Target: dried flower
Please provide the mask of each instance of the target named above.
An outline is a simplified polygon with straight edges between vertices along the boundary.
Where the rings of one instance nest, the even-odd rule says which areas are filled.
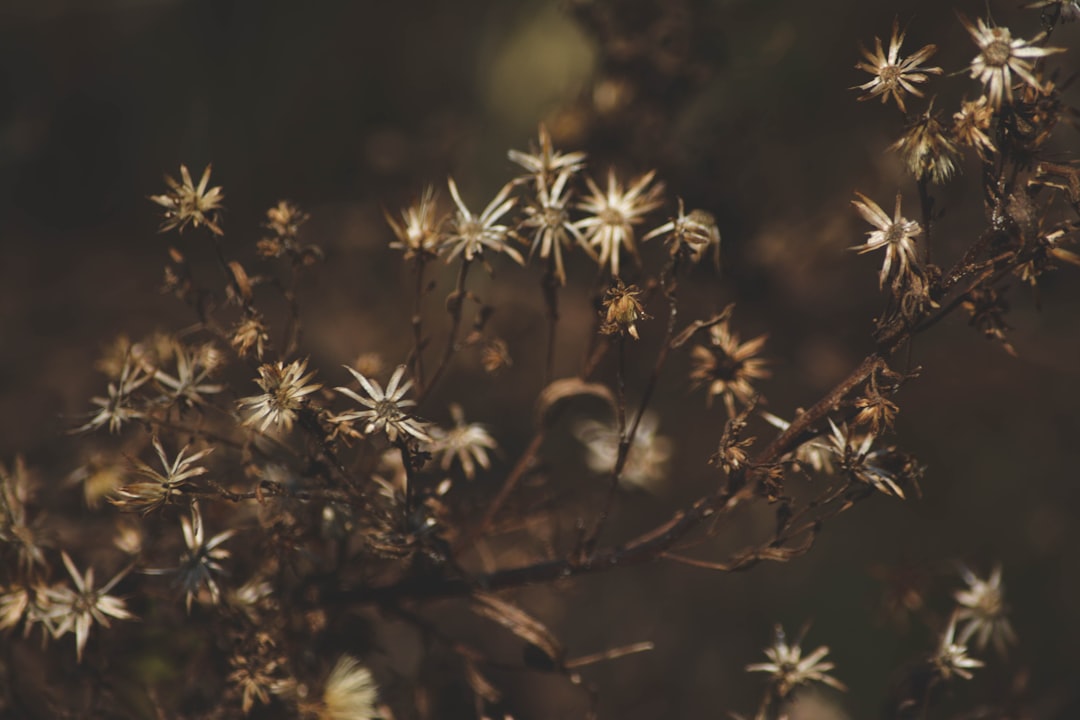
[[[859,200],[851,201],[862,217],[877,229],[867,232],[868,239],[865,244],[850,248],[862,254],[884,247],[886,254],[879,278],[879,286],[883,287],[885,282],[895,267],[896,275],[893,286],[898,287],[901,279],[909,273],[913,264],[917,263],[915,239],[923,232],[919,224],[901,216],[901,195],[897,193],[894,216],[891,220],[878,205],[860,193],[856,193]]]
[[[903,136],[889,148],[900,153],[910,173],[919,181],[928,178],[939,185],[949,180],[956,170],[959,153],[954,143],[947,136],[931,107],[912,121]]]
[[[907,112],[903,99],[906,92],[922,98],[924,94],[914,84],[926,82],[928,74],[941,74],[942,69],[938,67],[920,67],[920,65],[936,52],[936,46],[931,44],[925,46],[907,58],[900,59],[899,52],[906,34],[900,31],[898,19],[894,19],[888,53],[884,52],[881,38],[875,37],[875,50],[874,54],[862,47],[862,53],[867,61],[858,63],[855,67],[875,75],[872,80],[850,89],[859,89],[868,91],[857,99],[861,101],[880,96],[883,105],[891,95],[901,111]]]
[[[447,430],[432,427],[432,453],[440,457],[440,467],[447,472],[456,459],[468,480],[474,479],[477,465],[486,470],[490,468],[490,462],[488,451],[497,449],[498,445],[484,425],[473,423],[466,423],[462,407],[455,403],[450,405],[450,413],[455,425]]]
[[[830,419],[831,434],[829,438],[831,451],[838,459],[840,468],[848,473],[850,477],[860,482],[869,484],[884,494],[906,499],[893,473],[877,461],[886,457],[888,451],[874,450],[872,446],[877,437],[871,433],[861,436],[852,435],[846,425],[838,426]]]
[[[307,368],[307,359],[290,362],[287,366],[281,362],[274,364],[264,364],[259,369],[260,378],[254,380],[265,392],[261,395],[244,398],[239,401],[240,406],[249,408],[250,412],[243,420],[244,424],[251,426],[258,426],[260,432],[265,432],[269,426],[283,427],[287,433],[291,430],[299,409],[305,404],[307,396],[321,388],[319,384],[310,382],[315,375],[315,370],[305,375]]]
[[[186,457],[187,446],[181,449],[172,463],[169,462],[159,439],[155,436],[152,443],[164,470],[163,474],[138,459],[133,459],[137,473],[147,480],[124,485],[118,489],[115,496],[109,500],[122,509],[140,509],[145,514],[163,506],[182,494],[184,489],[190,485],[189,479],[203,475],[209,471],[204,467],[194,464],[215,450],[211,447]]]
[[[940,647],[932,659],[932,663],[943,680],[951,680],[954,676],[969,680],[973,678],[972,669],[982,667],[984,663],[967,655],[966,639],[962,636],[959,641],[953,641],[958,617],[955,613],[951,618],[946,630],[942,636]]]
[[[1023,82],[1040,91],[1044,89],[1034,74],[1034,67],[1029,59],[1044,57],[1065,50],[1061,48],[1043,47],[1036,46],[1046,36],[1043,32],[1029,41],[1018,38],[1014,39],[1007,27],[990,26],[979,17],[975,26],[965,17],[960,16],[961,22],[980,49],[980,53],[973,59],[970,67],[971,77],[979,79],[986,89],[991,105],[996,109],[1001,106],[1003,98],[1011,104],[1013,100],[1013,74],[1017,75]]]
[[[300,226],[309,220],[309,215],[305,213],[296,205],[286,200],[280,200],[277,205],[268,209],[266,213],[267,221],[263,226],[271,231],[276,237],[286,241],[295,241],[298,235]]]
[[[481,364],[486,373],[495,373],[503,369],[514,365],[510,356],[507,344],[502,339],[496,338],[485,344],[481,352]]]
[[[897,405],[881,394],[875,387],[867,388],[866,393],[855,401],[855,406],[859,411],[854,419],[855,425],[869,425],[871,434],[876,436],[881,434],[882,430],[892,427],[898,409]]]
[[[406,209],[402,211],[402,221],[398,222],[392,215],[384,211],[385,218],[397,239],[389,244],[390,248],[404,251],[404,257],[408,260],[419,258],[427,259],[434,257],[438,254],[443,239],[440,231],[441,221],[436,214],[437,210],[436,193],[432,186],[426,186],[419,200]]]
[[[319,720],[372,720],[377,714],[376,708],[378,689],[370,671],[351,656],[343,655],[339,659],[328,676],[324,690],[321,706],[318,711]]]
[[[532,248],[529,255],[538,251],[541,258],[553,258],[555,277],[565,286],[566,278],[562,255],[563,246],[569,247],[572,243],[571,239],[591,253],[577,227],[570,221],[567,206],[569,195],[565,193],[570,173],[564,171],[555,180],[550,188],[538,179],[536,183],[536,199],[524,208],[525,217],[520,227],[534,230]]]
[[[165,232],[177,227],[181,232],[189,225],[196,227],[204,225],[216,235],[222,235],[223,232],[218,224],[218,212],[221,208],[223,197],[221,186],[207,189],[211,171],[211,165],[207,165],[197,187],[193,182],[187,167],[183,163],[180,167],[181,183],[169,176],[165,176],[165,181],[169,188],[168,193],[149,197],[152,201],[165,208],[164,220],[159,232]]]
[[[962,101],[961,110],[954,114],[953,134],[961,145],[972,147],[984,162],[988,161],[990,153],[997,153],[996,147],[986,132],[990,127],[994,112],[986,96],[982,95],[976,101]]]
[[[666,479],[668,463],[673,453],[673,444],[669,437],[658,435],[659,415],[647,410],[641,417],[627,453],[626,461],[619,478],[620,484],[650,491],[656,491]],[[620,442],[620,434],[615,426],[593,420],[586,420],[576,425],[573,432],[586,449],[586,464],[593,473],[610,474],[616,466]]]
[[[618,277],[614,286],[609,289],[603,302],[604,319],[600,327],[601,334],[628,334],[635,340],[640,339],[635,322],[651,318],[644,311],[641,303],[638,298],[642,291],[635,285],[626,286]]]
[[[221,592],[215,576],[225,572],[220,562],[230,556],[230,552],[219,546],[229,539],[235,534],[236,530],[226,530],[212,537],[209,541],[205,540],[205,531],[198,503],[193,501],[191,508],[191,518],[181,517],[181,526],[186,549],[181,555],[179,567],[174,569],[146,569],[144,573],[154,575],[176,573],[179,585],[184,592],[187,611],[190,613],[192,601],[204,586],[210,596],[210,602],[215,605],[220,602]]]
[[[257,314],[252,314],[241,321],[234,328],[229,342],[240,357],[247,357],[254,349],[254,358],[262,360],[267,345],[270,341],[268,330],[261,316]]]
[[[1002,568],[998,564],[987,579],[981,579],[965,567],[961,568],[962,577],[969,587],[965,590],[957,591],[954,596],[959,606],[955,616],[956,621],[965,623],[960,635],[960,644],[966,644],[974,635],[978,649],[984,649],[992,641],[999,654],[1005,655],[1007,646],[1015,642],[1016,637],[1007,615],[1008,609],[1004,601],[1004,588],[1002,584]]]
[[[125,422],[142,417],[143,413],[132,406],[132,393],[148,381],[149,377],[142,368],[134,364],[130,353],[126,358],[118,378],[107,385],[107,397],[92,397],[90,402],[100,408],[88,421],[73,432],[84,432],[107,426],[110,433],[117,433]]]
[[[571,176],[581,170],[585,164],[586,154],[582,152],[562,153],[554,151],[550,135],[545,125],[541,123],[539,127],[539,149],[533,149],[531,153],[526,153],[512,149],[508,153],[509,159],[522,167],[538,182],[538,186],[546,186],[558,175],[566,175]]]
[[[126,608],[124,600],[107,594],[130,571],[130,567],[123,570],[101,588],[94,588],[94,571],[92,567],[87,569],[84,575],[80,575],[69,555],[65,551],[62,555],[64,564],[75,586],[74,590],[66,586],[54,586],[46,590],[49,606],[48,615],[52,622],[51,632],[54,638],[58,638],[69,632],[75,631],[77,659],[80,663],[91,625],[96,623],[109,628],[109,617],[121,620],[130,620],[135,618]]]
[[[217,394],[224,390],[224,386],[205,382],[217,369],[221,362],[221,355],[210,343],[194,348],[179,347],[176,352],[176,376],[171,375],[160,369],[156,369],[153,374],[154,380],[164,387],[167,396],[173,401],[183,405],[198,405],[204,402],[203,395]]]
[[[836,666],[831,662],[822,662],[829,651],[828,646],[821,646],[805,657],[802,657],[801,640],[789,645],[782,627],[778,624],[775,629],[775,640],[773,646],[765,649],[765,653],[771,662],[747,665],[746,670],[750,672],[770,672],[778,696],[785,699],[795,687],[812,682],[819,682],[842,691],[846,690],[844,684],[827,674]]]
[[[431,442],[431,438],[425,431],[425,424],[411,416],[402,409],[414,406],[416,402],[403,398],[412,386],[411,379],[401,384],[406,368],[401,364],[392,375],[385,391],[380,384],[347,366],[346,368],[360,384],[367,396],[360,395],[346,387],[337,387],[336,390],[369,409],[339,415],[338,419],[343,421],[360,420],[367,422],[363,431],[367,436],[374,432],[385,432],[392,443],[396,442],[399,434],[405,434],[423,442]]]
[[[713,397],[722,397],[730,417],[735,415],[735,400],[746,406],[756,394],[751,381],[768,378],[771,374],[766,367],[767,362],[757,356],[767,339],[767,335],[761,335],[744,343],[730,329],[729,320],[724,321],[710,328],[710,346],[694,346],[691,352],[692,367],[690,377],[695,387],[708,384],[707,401],[711,404]]]
[[[32,499],[35,492],[35,478],[29,471],[22,456],[16,456],[13,466],[10,471],[0,462],[0,548],[6,546],[14,548],[18,561],[18,566],[27,573],[35,565],[45,568],[47,564],[43,549],[45,545],[39,523],[32,520],[26,506]]]
[[[714,216],[705,210],[698,209],[692,210],[689,214],[685,213],[684,201],[678,198],[678,214],[668,222],[647,233],[642,239],[642,242],[667,234],[666,242],[673,258],[685,253],[695,263],[700,262],[709,248],[713,248],[715,262],[719,266],[720,235]]]
[[[618,277],[620,269],[620,248],[624,249],[636,259],[637,253],[633,226],[643,223],[644,215],[660,206],[663,187],[661,183],[648,187],[655,176],[655,171],[651,171],[635,179],[626,191],[616,179],[614,170],[609,170],[606,192],[601,190],[591,178],[585,177],[591,195],[577,206],[590,215],[576,222],[575,226],[584,234],[586,244],[595,251],[598,264],[602,267],[610,262],[611,274]]]
[[[519,264],[524,265],[524,259],[518,250],[508,244],[509,228],[505,225],[497,224],[498,220],[510,210],[516,202],[516,198],[508,198],[513,186],[509,183],[502,188],[479,216],[474,216],[463,203],[453,178],[448,178],[448,186],[458,211],[451,221],[441,247],[449,250],[446,259],[448,263],[460,255],[468,262],[480,255],[485,248],[507,254]]]

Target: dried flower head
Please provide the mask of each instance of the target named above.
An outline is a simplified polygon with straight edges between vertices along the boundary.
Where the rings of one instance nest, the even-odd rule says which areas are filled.
[[[267,219],[263,226],[274,234],[279,239],[287,241],[295,241],[299,233],[300,227],[310,219],[308,214],[304,212],[296,205],[286,200],[280,200],[277,205],[268,209],[266,213]]]
[[[182,494],[190,484],[189,479],[203,475],[208,472],[207,468],[194,464],[214,451],[212,446],[187,457],[187,445],[179,451],[174,461],[170,463],[159,439],[155,436],[152,443],[163,468],[163,473],[137,459],[133,459],[136,471],[144,480],[122,486],[109,501],[123,509],[140,510],[144,513],[148,513],[169,503]]]
[[[27,574],[34,566],[47,567],[44,549],[46,542],[40,525],[41,515],[33,519],[26,506],[33,500],[37,483],[35,477],[28,469],[22,456],[17,456],[10,470],[0,462],[0,549],[13,547],[17,560],[17,566]]]
[[[76,637],[77,662],[81,661],[91,626],[95,623],[109,628],[109,617],[121,620],[130,620],[135,618],[126,608],[124,600],[107,594],[130,571],[130,567],[123,570],[101,588],[94,588],[94,571],[92,567],[87,569],[85,574],[80,574],[68,554],[64,551],[61,557],[75,587],[53,586],[45,590],[48,600],[48,616],[51,620],[51,633],[55,639],[73,631]]]
[[[941,184],[948,181],[956,171],[960,153],[933,112],[932,107],[913,120],[899,140],[889,148],[900,153],[910,173],[918,180],[929,179],[936,183]]]
[[[234,530],[226,530],[207,540],[200,510],[197,501],[191,504],[191,517],[181,517],[181,527],[186,550],[181,555],[179,567],[172,569],[145,569],[144,574],[159,575],[176,573],[179,586],[184,591],[186,609],[190,612],[192,602],[203,588],[208,592],[211,604],[219,604],[221,597],[221,591],[216,576],[225,572],[220,562],[229,557],[231,552],[219,546],[236,534]]]
[[[519,165],[542,186],[549,185],[556,176],[565,174],[571,177],[584,167],[586,156],[584,152],[561,153],[554,150],[550,134],[542,122],[539,127],[539,147],[532,149],[530,153],[513,150],[508,151],[509,159]]]
[[[654,170],[636,178],[625,191],[622,184],[618,182],[613,169],[609,171],[606,191],[602,191],[591,178],[585,177],[590,193],[577,207],[589,214],[574,225],[584,234],[586,244],[594,250],[598,264],[602,267],[610,263],[612,276],[618,276],[620,271],[620,253],[622,248],[637,260],[637,251],[635,243],[634,226],[641,224],[646,214],[661,205],[662,183],[650,186],[655,176]]]
[[[713,249],[715,264],[719,266],[720,233],[713,215],[707,211],[698,208],[686,214],[683,199],[678,198],[678,214],[668,222],[649,232],[642,238],[643,242],[666,234],[665,241],[668,245],[670,254],[674,257],[685,255],[694,263],[700,262],[709,248]]]
[[[981,51],[972,61],[970,67],[971,77],[979,79],[988,94],[990,104],[996,109],[1001,106],[1003,99],[1010,103],[1013,101],[1013,75],[1018,76],[1026,84],[1040,91],[1044,88],[1035,75],[1031,59],[1043,57],[1059,52],[1064,52],[1064,48],[1040,47],[1036,45],[1046,37],[1044,32],[1028,41],[1018,38],[1013,38],[1008,28],[989,25],[979,17],[974,25],[965,17],[961,15],[960,20]]]
[[[175,352],[176,372],[173,376],[159,368],[154,371],[153,378],[162,388],[169,401],[178,403],[182,407],[200,405],[205,402],[203,395],[217,394],[223,391],[225,386],[206,382],[216,372],[222,362],[221,354],[212,344],[208,343],[194,348],[178,347]]]
[[[441,248],[449,251],[445,261],[449,262],[461,255],[466,262],[471,261],[486,249],[499,253],[505,253],[519,264],[524,266],[524,259],[520,252],[509,244],[509,227],[496,222],[517,203],[516,198],[508,197],[513,187],[510,182],[502,188],[479,216],[473,215],[463,203],[453,178],[448,178],[448,184],[451,195],[457,208],[457,212],[450,222],[447,232],[443,238]]]
[[[377,714],[378,688],[370,671],[350,655],[342,655],[332,669],[327,679],[318,713],[319,720],[372,720]]]
[[[603,304],[603,321],[600,327],[601,334],[627,334],[635,340],[640,339],[636,326],[636,321],[651,319],[644,311],[642,305],[638,298],[642,291],[635,285],[626,286],[621,279],[616,278],[615,284],[607,291]]]
[[[164,219],[159,231],[164,232],[177,227],[181,232],[189,225],[194,227],[205,226],[216,235],[224,234],[218,223],[218,215],[223,198],[222,187],[207,188],[211,172],[211,165],[207,165],[198,185],[194,185],[190,173],[185,165],[180,165],[181,183],[170,176],[165,176],[165,181],[169,188],[168,193],[149,197],[152,201],[165,208]]]
[[[996,147],[986,131],[989,130],[994,116],[994,110],[986,96],[982,95],[975,101],[962,101],[961,110],[954,114],[953,134],[961,145],[973,148],[981,159],[985,162],[989,160],[990,155],[997,152]]]
[[[894,19],[888,52],[884,51],[881,39],[875,36],[875,50],[872,54],[865,47],[861,49],[866,62],[859,62],[855,67],[874,75],[873,79],[853,88],[867,91],[857,99],[861,101],[881,96],[883,105],[891,96],[901,111],[907,112],[903,99],[906,92],[918,97],[923,97],[923,92],[915,86],[926,81],[928,74],[942,74],[942,69],[938,67],[920,67],[937,49],[935,45],[927,45],[908,57],[901,59],[899,53],[905,37],[905,32],[900,31],[898,19]]]
[[[563,246],[568,247],[576,243],[591,253],[577,227],[570,221],[567,205],[569,198],[567,191],[567,183],[570,173],[565,171],[559,174],[550,188],[538,179],[535,186],[536,198],[524,207],[525,217],[521,224],[521,229],[531,229],[533,233],[533,242],[530,254],[538,253],[541,258],[552,258],[555,277],[565,286],[566,278],[562,254]]]
[[[898,410],[898,406],[883,395],[874,385],[867,388],[864,394],[855,401],[855,406],[859,411],[854,419],[855,425],[868,425],[871,433],[876,436],[880,435],[882,431],[891,428]]]
[[[498,337],[485,344],[481,351],[481,364],[486,373],[495,373],[505,368],[513,366],[507,343]]]
[[[998,564],[987,579],[981,579],[965,567],[961,568],[962,577],[969,587],[965,590],[957,591],[954,595],[959,607],[956,613],[956,621],[965,623],[960,635],[960,644],[966,644],[974,635],[978,649],[983,650],[991,641],[1002,656],[1006,653],[1008,645],[1013,644],[1016,639],[1015,633],[1007,616],[1008,608],[1004,600],[1004,588],[1002,584],[1002,568]]]
[[[270,341],[269,332],[261,316],[256,313],[250,315],[242,320],[234,327],[230,340],[231,345],[238,355],[245,358],[252,354],[256,359],[261,360]]]
[[[654,492],[660,489],[667,478],[668,465],[673,452],[673,444],[670,438],[658,434],[659,416],[651,411],[646,411],[641,417],[627,453],[626,461],[619,477],[620,484],[625,487],[632,487]],[[587,420],[576,424],[574,434],[586,449],[586,464],[593,473],[610,474],[615,467],[618,457],[620,442],[618,428],[609,423],[602,423],[595,420]]]
[[[859,437],[851,433],[846,425],[838,426],[830,419],[831,434],[829,438],[830,449],[837,458],[840,469],[844,471],[854,480],[870,485],[882,493],[905,499],[904,493],[900,486],[894,473],[881,462],[888,454],[888,450],[875,450],[873,447],[876,437],[872,432]]]
[[[384,211],[385,218],[397,239],[389,244],[392,249],[403,250],[405,259],[410,260],[419,258],[428,259],[436,256],[439,252],[443,238],[440,230],[442,222],[437,215],[437,205],[435,188],[429,185],[424,190],[420,198],[401,213],[403,219],[399,222],[388,212]]]
[[[745,342],[740,342],[739,336],[731,331],[729,319],[709,328],[710,344],[706,346],[698,345],[691,350],[692,367],[690,377],[694,386],[708,385],[707,400],[711,405],[712,398],[721,396],[730,417],[735,415],[735,401],[747,406],[756,393],[752,385],[753,381],[770,377],[771,373],[766,366],[768,361],[757,357],[765,343],[768,335],[762,335]]]
[[[894,288],[898,287],[903,279],[917,262],[915,238],[922,234],[923,230],[918,223],[901,216],[901,195],[897,193],[894,215],[891,220],[875,202],[860,193],[855,193],[859,199],[851,201],[862,217],[877,229],[867,232],[868,238],[867,243],[850,248],[862,254],[881,248],[886,248],[886,254],[879,277],[879,284],[882,288],[886,280],[895,269]]]
[[[805,657],[802,657],[801,638],[794,643],[789,645],[782,627],[778,624],[775,628],[775,643],[764,651],[771,662],[747,665],[746,670],[750,672],[766,672],[772,674],[772,682],[779,697],[785,698],[798,686],[814,682],[822,683],[841,691],[847,690],[845,686],[827,673],[835,668],[834,662],[822,662],[830,649],[826,646],[821,646]]]
[[[982,667],[984,663],[968,656],[968,650],[965,640],[962,636],[958,642],[954,640],[955,633],[958,617],[954,613],[941,639],[941,643],[931,662],[939,675],[945,681],[957,677],[969,680],[973,678],[972,669]]]
[[[340,393],[356,401],[368,409],[339,415],[337,419],[345,421],[360,420],[366,423],[363,432],[368,435],[377,432],[385,432],[392,443],[396,442],[399,435],[407,435],[423,442],[431,442],[431,438],[425,430],[425,424],[408,414],[404,409],[416,405],[415,401],[403,398],[412,386],[412,380],[401,382],[407,367],[400,364],[392,375],[385,391],[377,381],[369,379],[352,368],[345,366],[348,371],[360,384],[367,396],[360,395],[346,387],[334,388]]]
[[[127,354],[118,378],[107,385],[107,395],[103,397],[99,396],[91,398],[91,403],[100,408],[85,424],[76,428],[74,432],[85,432],[107,426],[110,433],[117,433],[125,422],[142,417],[143,413],[133,406],[132,394],[149,380],[149,375],[139,366],[134,363],[132,355]]]
[[[286,432],[290,432],[297,416],[297,411],[301,409],[307,400],[307,396],[320,389],[321,385],[310,382],[316,373],[313,371],[305,375],[307,368],[307,359],[290,362],[287,366],[281,362],[274,364],[264,364],[259,369],[260,377],[254,381],[264,390],[263,394],[241,399],[238,403],[249,410],[249,414],[243,419],[244,424],[257,427],[261,433],[272,425],[276,428],[283,427]]]
[[[474,480],[477,466],[486,470],[490,468],[489,452],[497,449],[498,445],[485,426],[477,423],[466,423],[462,407],[455,403],[450,405],[450,411],[454,424],[450,429],[432,428],[432,453],[440,458],[440,467],[447,472],[456,460],[468,480]]]

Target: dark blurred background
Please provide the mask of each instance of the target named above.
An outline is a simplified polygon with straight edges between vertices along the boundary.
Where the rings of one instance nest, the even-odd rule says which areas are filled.
[[[251,259],[265,208],[285,197],[312,213],[306,237],[323,245],[330,259],[304,291],[311,309],[305,342],[313,354],[339,363],[376,348],[392,359],[409,348],[400,273],[381,214],[452,172],[472,206],[480,206],[513,172],[505,150],[526,148],[544,119],[562,148],[588,150],[595,175],[612,163],[625,174],[656,168],[673,195],[714,212],[723,236],[723,271],[695,276],[702,315],[737,301],[736,326],[746,338],[768,330],[775,378],[763,386],[772,411],[788,418],[843,377],[871,349],[871,323],[882,304],[875,277],[880,257],[848,254],[866,230],[848,203],[857,188],[888,207],[897,188],[914,201],[914,186],[888,147],[904,126],[895,107],[856,102],[858,45],[888,34],[894,15],[909,24],[908,50],[937,42],[936,64],[961,75],[936,81],[942,109],[977,91],[962,71],[976,51],[953,11],[982,15],[985,3],[715,0],[331,2],[120,0],[2,0],[0,15],[0,461],[21,452],[47,476],[62,478],[76,463],[75,441],[62,435],[104,383],[92,364],[110,338],[190,325],[189,311],[158,291],[167,240],[156,234],[158,215],[147,199],[184,162],[197,174],[210,161],[226,195],[225,240],[238,258]],[[622,571],[520,596],[565,639],[572,656],[649,638],[657,650],[586,670],[599,692],[602,718],[699,718],[753,711],[765,680],[744,674],[782,621],[792,633],[812,619],[807,645],[827,644],[850,693],[839,699],[848,718],[876,717],[902,667],[936,642],[918,622],[906,624],[885,610],[887,589],[899,579],[927,585],[926,603],[944,615],[961,560],[985,575],[1000,561],[1019,641],[1007,664],[997,660],[958,690],[958,707],[1019,696],[1040,717],[1080,717],[1077,525],[1080,502],[1080,282],[1074,268],[1045,277],[1038,307],[1027,289],[1010,290],[1013,358],[974,331],[959,314],[915,341],[911,362],[926,370],[901,393],[897,441],[929,466],[921,500],[874,499],[826,526],[817,547],[804,558],[731,576],[665,565]],[[630,535],[700,488],[678,488],[679,477],[708,478],[702,459],[713,451],[723,420],[673,372],[660,390],[661,432],[678,438],[667,497],[631,496],[617,530]],[[947,213],[936,229],[943,261],[981,228],[981,196],[976,166],[936,194]],[[514,345],[516,332],[543,334],[535,272],[519,291],[490,289],[511,311],[492,320]],[[470,417],[480,420],[536,393],[536,366],[525,358],[508,374],[505,398],[470,401]],[[550,717],[577,716],[582,696],[539,683],[531,688]],[[1027,38],[1040,30],[1038,13],[994,1],[994,18]],[[509,459],[527,440],[527,411],[499,437]],[[1080,32],[1069,25],[1056,30],[1053,43],[1070,49],[1057,64],[1073,69]],[[590,270],[574,271],[565,303],[584,298]],[[580,336],[560,347],[560,372],[574,372]],[[1062,127],[1055,153],[1075,158],[1077,131]]]

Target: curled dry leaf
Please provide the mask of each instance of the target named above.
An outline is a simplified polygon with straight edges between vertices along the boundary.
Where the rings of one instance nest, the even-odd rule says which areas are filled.
[[[518,607],[491,594],[480,592],[474,592],[472,609],[476,614],[496,622],[509,630],[549,658],[556,668],[563,668],[565,653],[563,647],[549,630],[541,622]]]
[[[547,385],[539,394],[534,413],[535,424],[540,425],[544,424],[555,405],[568,398],[584,395],[590,395],[606,402],[615,411],[616,403],[613,393],[606,385],[584,381],[580,378],[574,377],[556,380]]]

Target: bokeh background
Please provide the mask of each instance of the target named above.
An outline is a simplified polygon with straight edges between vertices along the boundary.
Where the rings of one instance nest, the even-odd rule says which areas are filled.
[[[110,338],[188,326],[188,311],[158,291],[167,241],[155,233],[159,217],[145,196],[162,191],[161,173],[214,164],[214,182],[225,185],[227,241],[238,258],[252,258],[264,210],[285,197],[311,212],[306,238],[324,245],[329,260],[305,289],[307,349],[319,358],[341,363],[373,350],[395,359],[408,350],[406,283],[381,215],[452,172],[471,204],[481,205],[513,172],[505,150],[526,147],[543,119],[564,148],[587,150],[596,174],[613,164],[625,174],[656,168],[672,192],[715,214],[723,236],[723,270],[698,272],[692,290],[703,316],[733,301],[744,338],[767,331],[775,378],[763,386],[772,411],[784,416],[814,401],[865,355],[878,308],[877,258],[846,253],[865,231],[848,203],[856,188],[881,202],[915,188],[888,147],[904,126],[895,107],[856,102],[858,45],[888,34],[894,15],[909,25],[908,49],[938,43],[936,63],[961,75],[938,81],[941,108],[977,91],[961,72],[975,51],[954,13],[984,14],[985,3],[715,0],[328,2],[125,0],[2,0],[0,15],[0,462],[20,454],[59,486],[78,460],[77,441],[63,434],[103,384],[93,361]],[[850,693],[835,699],[851,718],[877,717],[903,667],[936,642],[924,625],[887,611],[887,589],[901,580],[923,589],[930,614],[945,614],[961,561],[984,574],[1001,562],[1019,641],[1007,663],[996,659],[953,699],[958,708],[1020,697],[1015,717],[1080,717],[1078,512],[1080,508],[1080,284],[1074,268],[1047,276],[1037,299],[1020,287],[1010,290],[1013,358],[956,317],[916,340],[910,362],[923,373],[901,393],[897,441],[929,466],[922,498],[902,503],[881,497],[828,524],[813,552],[793,562],[727,576],[668,564],[631,569],[519,594],[522,603],[550,623],[574,656],[649,638],[656,650],[585,670],[600,699],[601,718],[699,718],[753,711],[764,685],[742,667],[760,660],[777,621],[793,632],[811,620],[807,645],[827,644]],[[466,388],[470,418],[519,417],[499,425],[505,455],[478,493],[491,488],[526,441],[539,367],[528,350],[545,329],[537,275],[502,267],[488,291],[501,308],[492,321],[521,357],[494,390],[463,368],[454,389]],[[667,491],[627,497],[612,533],[630,535],[702,488],[724,417],[687,388],[682,361],[660,387],[661,432],[677,439]],[[944,258],[982,227],[977,168],[935,193],[947,213],[936,230]],[[579,717],[583,694],[556,680],[514,678],[524,717]],[[558,354],[560,373],[574,372],[589,321],[589,268],[577,267],[565,297],[567,334]],[[992,1],[994,19],[1026,37],[1040,30],[1038,12]],[[1058,65],[1075,69],[1078,27],[1057,29],[1053,43],[1070,49]],[[1075,158],[1076,129],[1061,128],[1056,153]]]

